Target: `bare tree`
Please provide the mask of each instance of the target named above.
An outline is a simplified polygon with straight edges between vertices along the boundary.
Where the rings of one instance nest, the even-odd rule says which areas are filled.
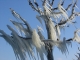
[[[9,25],[7,25],[8,29],[11,31],[11,35],[6,34],[3,30],[0,30],[0,37],[2,37],[10,44],[13,49],[14,52],[17,59],[22,60],[27,60],[26,55],[27,52],[29,56],[29,58],[33,58],[31,59],[36,60],[36,56],[34,55],[37,54],[38,58],[39,56],[41,60],[44,60],[44,55],[46,56],[48,60],[54,60],[53,53],[52,54],[53,48],[55,45],[62,53],[66,54],[68,51],[67,45],[71,45],[72,40],[73,41],[77,41],[76,42],[80,43],[80,38],[78,34],[80,33],[80,29],[75,30],[74,33],[74,37],[72,37],[68,39],[65,38],[67,37],[63,37],[63,40],[61,40],[61,29],[66,28],[64,27],[68,27],[72,24],[74,25],[76,22],[77,21],[73,19],[77,17],[75,16],[80,16],[80,12],[76,12],[75,9],[77,6],[77,0],[74,2],[68,5],[67,8],[65,8],[63,7],[65,0],[62,1],[62,0],[59,1],[61,2],[59,2],[57,7],[53,8],[54,2],[54,0],[41,0],[42,4],[42,5],[41,9],[40,7],[36,0],[30,1],[32,0],[28,0],[29,4],[33,10],[39,13],[39,15],[36,15],[36,17],[42,25],[43,23],[44,22],[47,33],[47,40],[44,36],[41,31],[42,31],[42,29],[39,25],[37,28],[37,32],[36,29],[32,29],[32,28],[28,22],[19,15],[21,14],[19,14],[14,10],[11,8],[10,8],[12,15],[18,20],[16,21],[10,20],[13,24],[15,26],[19,33],[17,33],[17,31],[16,31]],[[71,14],[69,15],[67,14],[69,9],[71,9]],[[34,51],[34,49],[36,49],[36,54]]]

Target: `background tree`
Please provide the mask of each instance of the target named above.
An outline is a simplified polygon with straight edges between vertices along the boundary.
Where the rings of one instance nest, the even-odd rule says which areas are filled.
[[[42,25],[42,21],[41,20],[42,18],[45,25],[47,32],[47,37],[49,38],[44,38],[44,37],[41,32],[42,29],[38,26],[37,31],[38,29],[37,33],[36,30],[33,30],[28,23],[29,22],[24,21],[26,20],[24,19],[17,13],[12,9],[10,8],[11,11],[13,15],[17,20],[17,22],[15,21],[10,20],[17,29],[18,29],[19,33],[19,34],[12,28],[8,25],[7,26],[10,31],[11,29],[11,34],[10,36],[6,34],[3,30],[0,30],[1,35],[0,36],[4,38],[12,47],[14,51],[15,55],[18,59],[25,60],[26,60],[26,52],[28,53],[29,57],[34,58],[32,59],[36,59],[34,53],[35,55],[34,50],[34,49],[38,50],[35,52],[39,54],[37,55],[40,56],[41,60],[43,60],[44,59],[43,54],[43,52],[46,56],[48,60],[54,60],[53,56],[52,55],[52,47],[56,46],[60,49],[62,53],[64,53],[68,52],[67,45],[68,43],[68,45],[71,44],[71,41],[75,41],[74,40],[78,42],[79,43],[80,41],[79,40],[80,38],[78,34],[80,30],[79,29],[75,30],[74,35],[74,37],[67,39],[66,40],[64,36],[62,40],[61,37],[61,33],[60,33],[62,28],[67,27],[69,27],[70,23],[71,24],[77,23],[74,20],[75,17],[80,15],[80,13],[75,11],[76,3],[77,5],[77,0],[74,2],[68,5],[68,6],[65,10],[63,7],[64,1],[60,1],[58,5],[58,7],[54,8],[52,7],[54,0],[52,0],[52,2],[46,0],[42,1],[42,8],[43,6],[42,10],[41,7],[40,9],[38,3],[35,1],[32,3],[30,0],[28,1],[30,6],[41,15],[37,15],[36,17],[40,22]],[[67,10],[71,7],[69,6],[72,6],[71,13],[70,15],[67,14]]]

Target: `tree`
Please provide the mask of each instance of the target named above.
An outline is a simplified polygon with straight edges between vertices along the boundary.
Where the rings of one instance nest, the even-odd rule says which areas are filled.
[[[68,5],[68,7],[64,9],[63,7],[64,3],[65,2],[60,0],[59,5],[58,3],[58,7],[54,8],[53,7],[54,0],[51,1],[47,0],[41,0],[42,2],[42,8],[40,8],[38,3],[34,0],[34,2],[33,2],[30,0],[28,1],[30,6],[31,6],[33,10],[39,13],[39,15],[36,15],[36,17],[42,25],[43,23],[41,22],[44,22],[47,33],[47,39],[43,36],[41,31],[42,29],[42,28],[38,26],[37,31],[35,29],[33,30],[26,20],[21,17],[18,13],[11,8],[10,9],[13,16],[18,20],[17,22],[12,20],[10,20],[17,29],[18,29],[19,33],[16,32],[11,26],[7,25],[8,29],[11,31],[11,35],[6,34],[3,30],[0,30],[1,35],[0,36],[4,38],[12,47],[16,57],[19,59],[24,60],[26,60],[26,51],[30,57],[34,59],[36,59],[35,56],[34,49],[36,49],[36,53],[39,57],[40,55],[41,60],[44,60],[44,55],[42,54],[45,54],[48,60],[54,60],[52,52],[52,49],[53,51],[52,47],[56,46],[60,49],[62,53],[64,53],[68,52],[68,50],[67,45],[71,45],[71,41],[75,41],[79,43],[80,43],[80,39],[79,41],[80,38],[78,34],[80,31],[80,29],[78,29],[75,31],[74,32],[74,37],[68,39],[67,40],[64,36],[62,41],[61,39],[61,29],[66,28],[64,27],[69,27],[71,23],[72,24],[74,24],[77,22],[73,19],[77,16],[80,16],[80,13],[75,11],[75,8],[77,4],[77,0],[74,2]],[[69,15],[68,16],[67,12],[69,9],[70,7],[71,9],[71,14]]]

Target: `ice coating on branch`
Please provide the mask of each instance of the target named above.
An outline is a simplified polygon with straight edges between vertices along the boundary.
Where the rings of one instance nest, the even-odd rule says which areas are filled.
[[[49,31],[50,39],[57,41],[55,40],[57,40],[57,36],[56,31],[54,25],[54,24],[51,19],[50,21],[49,19],[48,23],[49,27],[48,25],[49,29]]]

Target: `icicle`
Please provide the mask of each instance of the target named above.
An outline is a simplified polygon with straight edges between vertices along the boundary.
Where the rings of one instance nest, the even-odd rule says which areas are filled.
[[[66,54],[67,51],[68,53],[67,45],[65,44],[67,44],[65,40],[61,41],[59,41],[55,42],[55,43],[58,48],[62,53]]]
[[[73,41],[77,41],[76,42],[80,43],[80,36],[78,34],[80,33],[80,29],[77,29],[74,33]]]
[[[41,60],[45,60],[44,59],[43,53],[45,53],[45,47],[43,42],[41,42],[41,41],[38,34],[37,34],[36,30],[33,30],[32,38],[32,42],[35,47],[36,47],[37,51],[38,51],[41,58]]]
[[[20,35],[21,37],[22,35],[22,33],[24,28],[21,23],[20,23],[10,20],[14,25],[17,29]]]
[[[56,26],[58,34],[59,38],[60,36],[61,32],[60,34],[60,29],[58,25]]]
[[[58,8],[61,11],[63,16],[64,16],[66,19],[68,19],[68,16],[65,9],[61,5],[60,3],[58,4]],[[63,10],[62,9],[63,9]],[[63,10],[64,10],[64,11]]]
[[[41,32],[42,30],[44,32],[42,28],[39,26],[37,26],[38,32],[39,37],[40,35],[40,39],[45,39]]]
[[[44,32],[44,31],[41,27],[37,25],[37,29],[40,31]]]
[[[78,9],[79,9],[77,5],[74,6]]]
[[[37,15],[36,16],[36,17],[43,26],[41,18]]]

